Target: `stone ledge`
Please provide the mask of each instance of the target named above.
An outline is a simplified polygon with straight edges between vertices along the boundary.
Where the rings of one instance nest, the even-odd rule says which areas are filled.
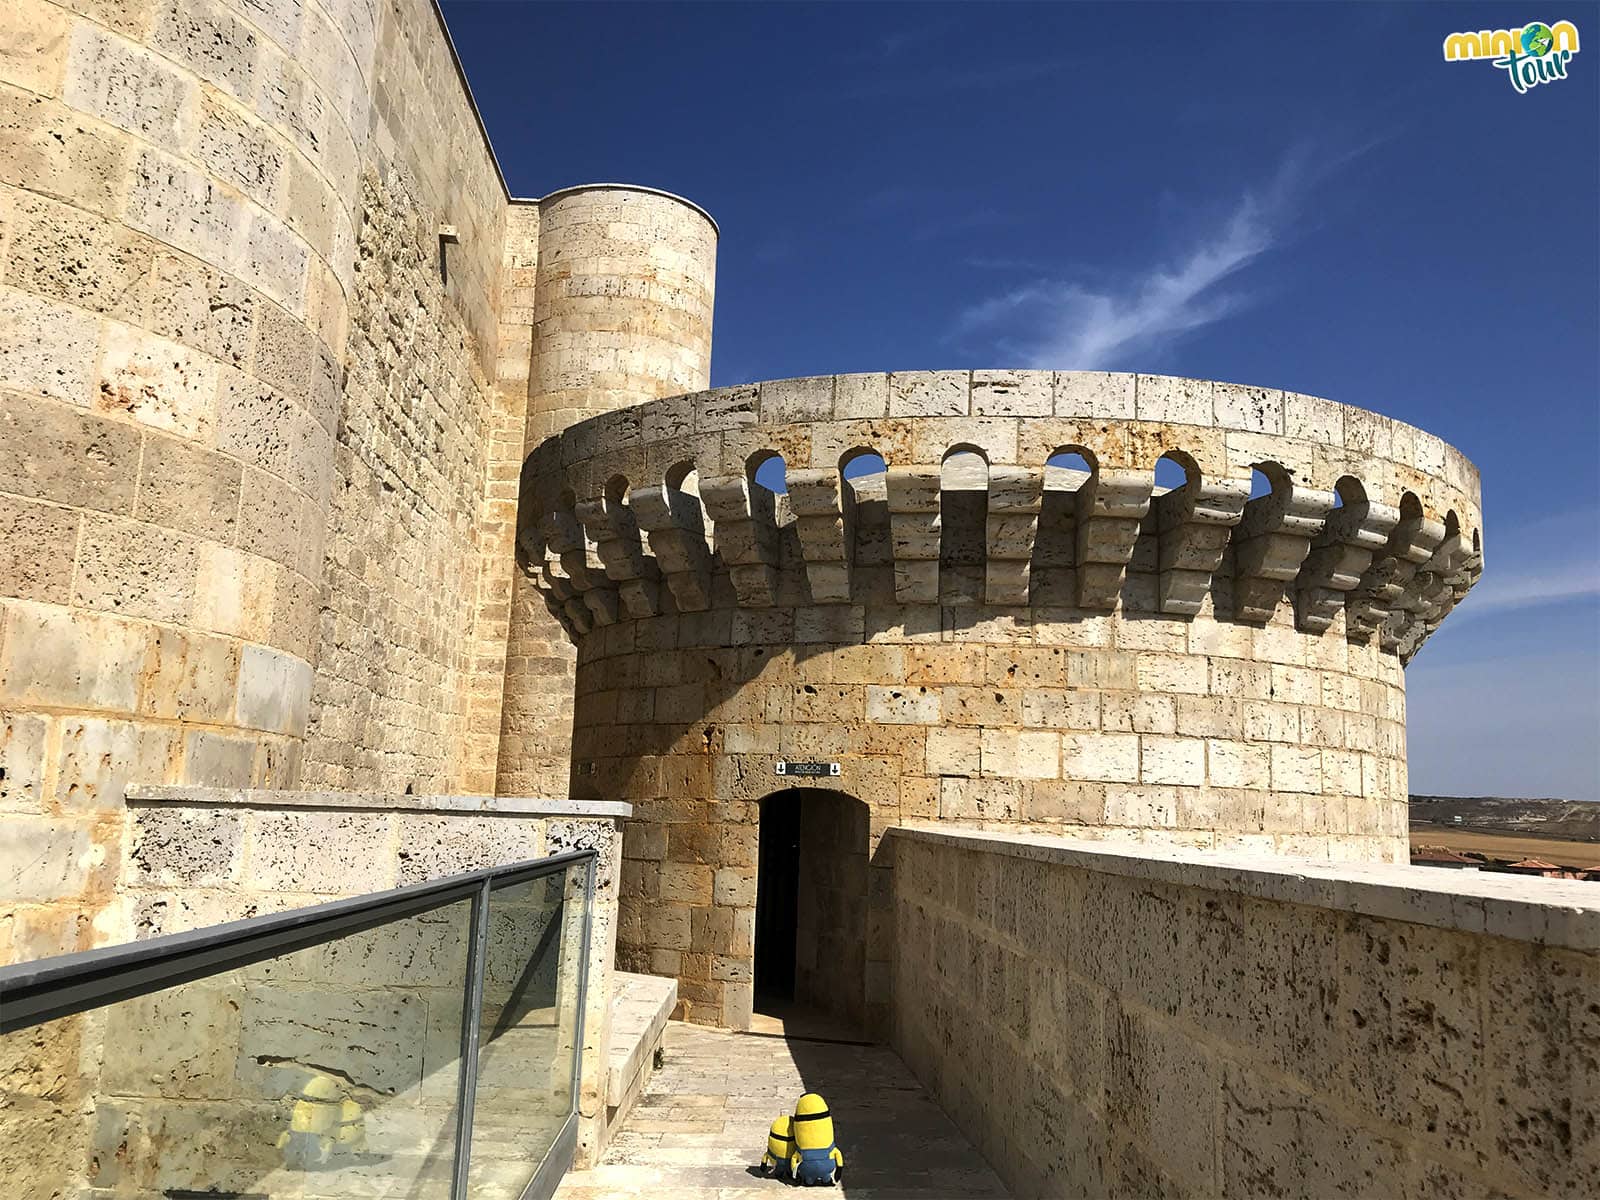
[[[662,1045],[664,1032],[677,999],[677,979],[617,972],[614,976],[614,994],[611,1007],[611,1041],[608,1065],[607,1104],[612,1110],[627,1106],[641,1089],[642,1080],[649,1076],[655,1051]],[[613,1124],[626,1114],[618,1114],[610,1119]]]
[[[1585,952],[1600,952],[1600,886],[1583,881],[1549,880],[1494,874],[1473,877],[1398,864],[1333,864],[1283,858],[1203,852],[1145,846],[1124,850],[1064,838],[913,825],[891,827],[890,834],[912,840],[1054,864],[1100,873],[1218,891],[1478,934],[1485,934]]]
[[[293,808],[454,813],[473,813],[494,816],[534,816],[620,819],[632,816],[633,805],[623,802],[474,795],[416,795],[386,792],[307,791],[270,789],[239,789],[196,786],[145,786],[130,787],[127,792],[128,806],[168,805],[267,808]]]

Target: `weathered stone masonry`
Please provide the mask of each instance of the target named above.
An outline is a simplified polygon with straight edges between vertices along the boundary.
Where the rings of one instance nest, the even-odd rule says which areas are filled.
[[[551,198],[547,299],[537,304],[541,203],[510,201],[434,8],[425,0],[21,0],[0,19],[0,815],[0,962],[128,937],[127,906],[116,898],[129,838],[122,794],[131,783],[482,793],[558,794],[564,789],[572,650],[540,605],[513,626],[515,510],[526,441],[558,430],[571,414],[707,384],[715,227],[691,204],[640,188],[570,189]],[[632,281],[623,325],[609,325],[560,293],[606,298],[612,278]],[[536,327],[548,310],[550,351],[536,355]],[[503,707],[513,750],[501,772]],[[609,353],[623,371],[606,375],[595,354]]]
[[[741,1026],[750,1014],[759,800],[784,786],[772,768],[778,758],[840,761],[843,774],[815,782],[866,804],[861,840],[832,850],[857,864],[856,901],[843,906],[857,953],[839,965],[835,1004],[868,1017],[887,1000],[887,924],[869,910],[868,863],[887,827],[921,820],[1325,858],[1398,861],[1406,839],[1403,665],[1482,570],[1477,472],[1457,451],[1412,426],[1314,397],[1206,381],[1100,373],[979,371],[840,376],[772,382],[663,400],[584,421],[535,451],[526,473],[519,551],[579,645],[572,793],[632,801],[619,941],[625,967],[677,975],[684,1009],[696,1019]],[[776,496],[752,482],[755,469],[776,454],[785,461],[789,494]],[[1157,489],[1153,469],[1163,456],[1184,467],[1184,487]],[[844,467],[870,452],[875,469],[846,480]],[[1089,472],[1051,464],[1062,452],[1081,453]],[[1250,500],[1253,469],[1271,481],[1271,491]]]

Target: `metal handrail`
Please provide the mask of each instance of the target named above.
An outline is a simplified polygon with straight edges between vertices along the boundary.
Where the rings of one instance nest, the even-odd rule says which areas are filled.
[[[484,887],[499,888],[560,871],[577,862],[595,859],[597,851],[588,849],[447,877],[390,890],[158,937],[0,967],[0,1035],[273,958],[477,895]]]
[[[491,895],[497,890],[584,865],[584,898],[575,1001],[575,1033],[568,1117],[524,1193],[525,1200],[550,1196],[570,1163],[575,1145],[592,926],[598,851],[584,849],[249,919],[0,968],[0,1035],[123,1001],[321,944],[464,900],[471,900],[458,1077],[452,1198],[466,1200],[479,1060],[481,1011]]]

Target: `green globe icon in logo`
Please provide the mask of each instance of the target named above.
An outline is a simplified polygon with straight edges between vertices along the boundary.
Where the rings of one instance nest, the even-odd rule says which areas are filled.
[[[1553,46],[1553,33],[1549,26],[1539,23],[1529,24],[1521,33],[1521,42],[1524,53],[1535,56],[1545,56]]]

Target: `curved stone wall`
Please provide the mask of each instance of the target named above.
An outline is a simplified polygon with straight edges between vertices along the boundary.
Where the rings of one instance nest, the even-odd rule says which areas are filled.
[[[538,201],[538,258],[534,284],[527,434],[527,448],[589,416],[708,386],[718,227],[702,209],[676,196],[632,185],[599,184],[561,190]],[[566,781],[572,705],[571,645],[520,572],[514,586],[496,788],[501,795],[562,793]]]
[[[622,967],[676,974],[691,1017],[737,1025],[748,1019],[759,800],[782,787],[776,759],[838,761],[842,774],[814,782],[867,803],[865,845],[840,848],[865,866],[889,824],[929,820],[1330,858],[1397,859],[1406,840],[1403,664],[1480,573],[1478,474],[1459,453],[1413,426],[1313,397],[1190,379],[1089,373],[935,372],[780,381],[665,400],[591,419],[544,444],[528,464],[521,551],[579,647],[572,794],[632,801],[619,941]],[[866,952],[843,991],[866,998],[888,952],[864,908],[854,914]],[[789,494],[777,497],[750,483],[752,469],[775,452],[785,458]],[[1155,463],[1165,455],[1181,463],[1187,482],[1171,491],[1154,486]],[[846,482],[840,466],[869,450],[887,466]],[[1061,452],[1081,453],[1089,472],[1050,464]],[[1249,499],[1257,468],[1273,490]]]
[[[457,511],[428,514],[426,497],[455,501],[453,490],[408,470],[413,456],[478,502],[488,453],[482,379],[492,374],[505,195],[463,87],[447,69],[438,17],[426,0],[181,0],[88,5],[22,0],[8,10],[0,56],[0,560],[0,811],[7,814],[0,901],[11,918],[0,960],[35,957],[127,933],[92,924],[117,875],[121,795],[127,782],[294,787],[312,726],[320,778],[335,778],[340,744],[374,747],[363,783],[386,787],[386,740],[417,741],[398,715],[445,708],[471,659],[472,620],[421,611],[398,649],[398,683],[362,659],[360,630],[402,605],[351,556],[388,556],[382,579],[394,581],[396,561],[477,589],[475,513],[447,548],[396,521],[373,532],[378,498],[397,491],[435,528],[462,525]],[[410,254],[404,268],[435,286],[417,297],[421,320],[381,288],[358,289],[361,272],[382,274]],[[412,377],[394,374],[397,331],[429,339],[427,361]],[[352,655],[313,689],[313,669],[329,639]],[[442,280],[439,222],[457,226],[459,244]],[[461,542],[460,571],[436,560]],[[377,418],[404,399],[407,420]],[[352,331],[372,352],[351,352]],[[429,443],[447,429],[451,450]]]

